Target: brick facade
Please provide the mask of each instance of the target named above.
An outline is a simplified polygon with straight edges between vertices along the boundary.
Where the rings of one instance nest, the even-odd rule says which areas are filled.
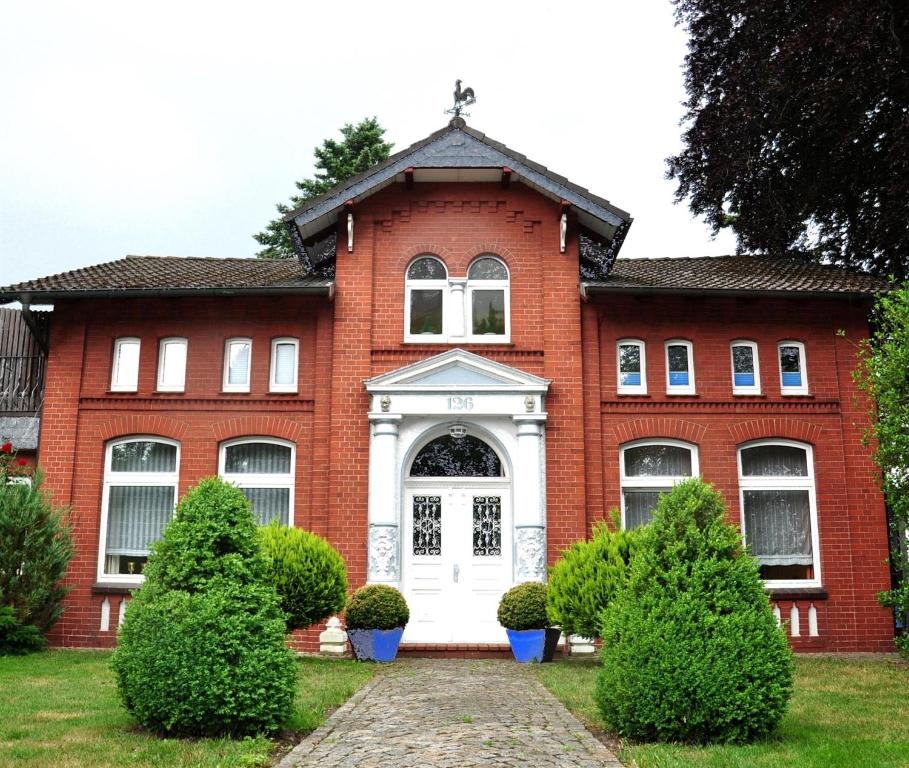
[[[850,651],[891,648],[891,616],[876,604],[875,593],[887,587],[885,514],[868,451],[861,443],[862,410],[850,377],[857,340],[866,334],[866,306],[845,300],[707,299],[600,296],[582,302],[578,286],[578,246],[571,227],[565,253],[559,253],[559,205],[520,184],[422,183],[411,189],[395,183],[357,205],[354,252],[338,247],[335,298],[308,296],[87,300],[58,302],[53,317],[40,457],[56,501],[71,506],[78,551],[69,571],[70,595],[51,642],[66,646],[110,646],[115,642],[116,620],[101,631],[102,604],[116,618],[124,592],[96,586],[104,449],[110,438],[157,434],[180,442],[179,491],[218,471],[218,444],[238,436],[276,436],[296,443],[295,524],[327,536],[346,558],[352,587],[365,582],[369,443],[368,401],[363,380],[449,349],[449,344],[404,344],[404,271],[414,255],[432,252],[444,261],[451,276],[465,276],[469,262],[481,253],[493,253],[507,264],[511,279],[511,343],[461,345],[469,351],[552,380],[546,403],[548,562],[619,502],[619,445],[643,437],[671,437],[698,445],[701,474],[727,496],[730,519],[739,520],[736,446],[753,439],[782,436],[814,445],[822,564],[826,594],[775,596],[785,618],[795,601],[805,628],[810,604],[818,615],[819,636],[792,638],[797,648]],[[698,395],[672,398],[664,393],[663,342],[672,337],[693,341]],[[616,395],[615,342],[626,336],[647,342],[648,397]],[[741,338],[759,342],[763,397],[732,397],[729,366],[729,341]],[[785,398],[779,392],[775,345],[784,338],[805,342],[811,395]],[[189,340],[185,393],[155,393],[159,338],[182,335]],[[298,394],[268,393],[270,339],[281,336],[300,338]],[[252,386],[249,394],[221,393],[224,341],[234,335],[253,338]],[[138,392],[109,392],[113,343],[119,335],[142,339]],[[299,636],[299,647],[312,649],[316,631]]]

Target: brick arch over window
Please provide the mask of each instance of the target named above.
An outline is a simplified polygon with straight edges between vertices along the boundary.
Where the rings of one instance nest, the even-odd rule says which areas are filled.
[[[679,419],[664,417],[634,419],[611,426],[618,442],[623,444],[630,441],[647,438],[671,438],[695,444],[700,444],[708,428],[703,425]]]
[[[512,252],[507,248],[494,242],[485,242],[472,245],[467,252],[469,263],[471,263],[481,256],[487,255],[494,256],[502,260],[511,272],[515,258]]]
[[[190,428],[188,423],[170,418],[151,414],[134,414],[113,417],[100,422],[95,428],[95,436],[102,441],[133,435],[145,435],[161,437],[183,442]]]
[[[735,443],[739,444],[754,440],[779,438],[803,442],[813,445],[817,444],[823,432],[823,428],[813,423],[782,418],[763,418],[730,425],[728,429]]]
[[[213,436],[218,443],[235,438],[253,436],[263,436],[274,437],[296,442],[303,432],[305,424],[287,419],[262,416],[244,416],[223,420],[212,424],[211,428]]]
[[[449,264],[454,257],[454,255],[450,249],[435,243],[424,242],[413,246],[397,253],[396,258],[396,266],[398,271],[403,275],[408,266],[416,257],[424,255],[429,256],[434,256],[442,261],[450,272]]]

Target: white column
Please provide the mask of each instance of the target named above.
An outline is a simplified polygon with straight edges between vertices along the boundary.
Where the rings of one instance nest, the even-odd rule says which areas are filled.
[[[544,434],[545,413],[527,413],[513,416],[517,434],[517,447],[513,462],[514,468],[513,495],[515,547],[514,578],[515,582],[532,581],[545,581],[546,571],[545,453]]]
[[[453,341],[464,337],[467,332],[465,328],[465,294],[466,278],[449,279],[449,291],[447,311],[449,340]]]
[[[368,514],[369,528],[368,551],[368,572],[367,577],[369,582],[399,582],[399,520],[397,498],[397,457],[398,427],[402,416],[385,412],[373,412],[369,414],[371,425],[368,490]]]

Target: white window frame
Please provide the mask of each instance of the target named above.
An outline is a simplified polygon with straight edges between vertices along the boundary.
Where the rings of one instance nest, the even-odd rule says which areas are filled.
[[[181,446],[177,441],[153,435],[132,435],[111,440],[106,444],[103,477],[103,484],[97,571],[97,579],[99,583],[112,583],[139,584],[144,582],[144,574],[105,574],[106,547],[110,488],[114,486],[173,486],[175,509],[179,498],[179,478],[181,455]],[[122,472],[112,473],[111,468],[113,447],[131,442],[156,442],[176,447],[175,468],[173,472]]]
[[[119,337],[114,342],[112,363],[111,370],[111,391],[120,392],[136,392],[138,389],[139,369],[141,364],[141,339],[137,337]],[[120,347],[126,344],[135,344],[138,348],[136,361],[135,380],[132,382],[120,383],[121,376],[120,363]]]
[[[820,551],[813,450],[813,446],[802,442],[780,439],[761,439],[742,444],[737,447],[737,461],[739,486],[740,523],[743,541],[747,547],[747,533],[745,524],[744,493],[748,490],[807,490],[809,494],[809,505],[814,578],[810,579],[781,579],[764,581],[765,586],[772,589],[820,587],[822,583],[821,576]],[[806,457],[808,473],[806,477],[794,476],[744,476],[742,465],[742,451],[751,448],[770,445],[793,447],[806,451]]]
[[[780,341],[777,345],[777,362],[779,373],[779,379],[782,396],[793,395],[805,395],[809,394],[808,380],[808,371],[805,347],[803,342],[790,340]],[[781,348],[784,346],[791,346],[799,348],[799,354],[801,381],[801,385],[796,387],[792,386],[785,386],[783,382],[783,376],[781,356]]]
[[[758,344],[750,340],[735,340],[730,343],[730,367],[733,395],[761,395],[761,383]],[[753,365],[754,385],[750,386],[736,386],[735,382],[734,349],[736,346],[746,346],[751,348],[752,352]]]
[[[471,343],[510,343],[510,272],[507,265],[503,260],[492,254],[484,253],[472,260],[467,270],[468,277],[471,268],[476,262],[482,259],[490,259],[496,261],[506,270],[506,280],[484,280],[467,278],[464,294],[465,339]],[[505,334],[476,335],[473,332],[473,292],[480,290],[502,290],[504,298]]]
[[[666,389],[667,395],[692,395],[696,394],[695,378],[695,370],[693,350],[693,343],[684,339],[672,339],[665,342],[664,347],[664,359],[666,371]],[[669,358],[669,350],[670,346],[683,346],[687,349],[688,371],[687,370],[689,382],[687,385],[672,385],[670,381]]]
[[[625,490],[660,492],[670,491],[675,485],[700,475],[699,462],[699,450],[698,445],[679,440],[656,438],[647,438],[629,442],[621,445],[619,451],[621,527],[626,529]],[[626,476],[625,450],[648,446],[670,446],[682,448],[688,450],[691,455],[691,476]]]
[[[181,392],[185,391],[186,368],[188,364],[188,340],[183,337],[169,337],[163,338],[159,341],[158,369],[157,376],[157,391],[162,392]],[[178,384],[167,384],[164,379],[166,356],[166,351],[168,346],[182,346],[184,350],[184,364],[183,377]]]
[[[405,269],[405,300],[404,323],[404,340],[408,343],[440,343],[448,340],[449,307],[449,295],[450,285],[447,265],[436,255],[429,253],[421,254],[410,261]],[[442,294],[442,334],[411,334],[410,330],[411,316],[411,296],[413,290],[439,290]],[[409,279],[409,272],[412,265],[416,262],[425,258],[432,259],[442,265],[445,272],[445,278],[426,280]]]
[[[218,474],[223,480],[232,484],[239,488],[289,488],[288,528],[294,526],[296,446],[294,442],[277,438],[260,436],[247,436],[223,442],[219,448]],[[226,462],[226,452],[228,448],[243,444],[255,444],[266,443],[290,448],[290,471],[288,475],[252,473],[229,473],[225,472]]]
[[[646,359],[646,345],[643,340],[631,338],[623,338],[616,341],[616,357],[617,393],[629,395],[647,395]],[[639,347],[640,351],[640,369],[641,383],[638,385],[622,385],[621,358],[621,347],[627,345],[635,345]]]
[[[252,339],[247,337],[233,337],[225,340],[222,387],[222,392],[242,392],[246,393],[250,392],[251,384],[252,354],[253,352]],[[242,384],[229,384],[230,360],[230,349],[233,344],[243,344],[241,343],[249,344],[249,349],[246,382]]]
[[[269,392],[286,393],[294,393],[298,391],[299,351],[299,339],[292,337],[278,337],[271,340],[271,361],[270,365],[269,388]],[[277,348],[279,344],[292,345],[294,350],[293,379],[292,384],[280,384],[276,382],[277,368]]]

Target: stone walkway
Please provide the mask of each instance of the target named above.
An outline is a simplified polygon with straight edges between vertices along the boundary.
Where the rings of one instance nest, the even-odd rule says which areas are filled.
[[[381,668],[372,680],[281,761],[279,768],[314,766],[337,768],[482,768],[530,766],[534,768],[622,768],[615,756],[542,686],[531,669],[511,661],[484,660],[407,659]]]

